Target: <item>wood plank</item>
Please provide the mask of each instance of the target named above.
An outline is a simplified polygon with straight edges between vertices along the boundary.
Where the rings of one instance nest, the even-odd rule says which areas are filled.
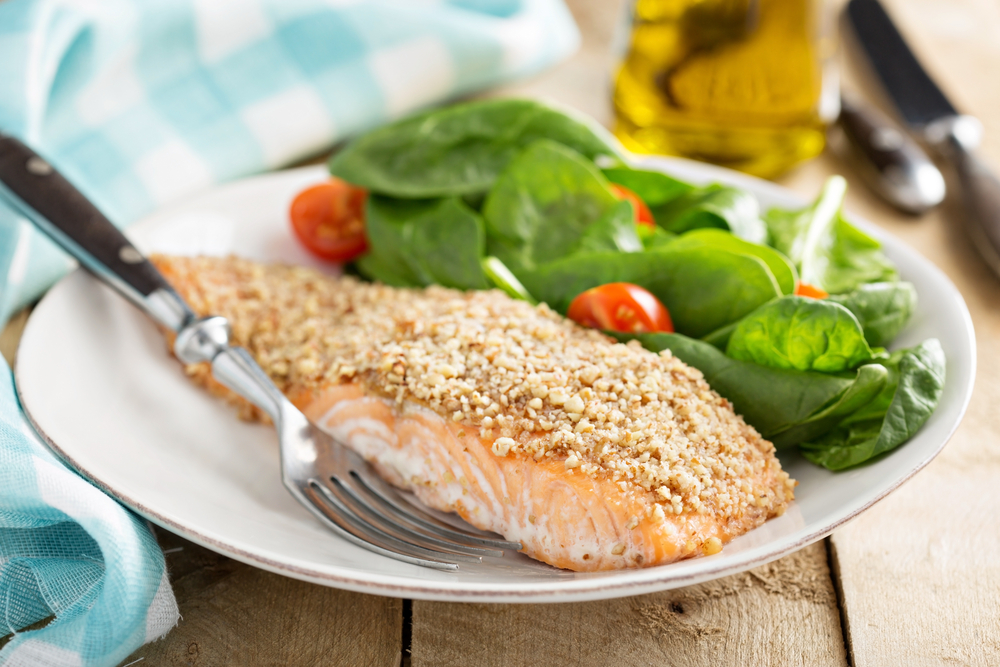
[[[7,362],[9,366],[13,367],[16,350],[28,318],[30,312],[30,308],[26,308],[12,316],[9,321],[5,324],[0,332],[0,353]]]
[[[1000,283],[987,269],[964,233],[956,183],[950,179],[951,194],[944,206],[917,220],[899,214],[869,194],[838,158],[828,154],[783,180],[803,192],[814,191],[827,173],[846,173],[851,183],[847,207],[888,229],[936,263],[956,284],[969,305],[976,330],[978,353],[977,383],[968,414],[949,446],[931,465],[887,499],[832,536],[834,562],[841,588],[852,663],[860,666],[995,665],[1000,655],[1000,558],[1000,496],[995,492],[1000,473],[1000,424],[995,415],[1000,399]],[[986,128],[981,154],[1000,172],[1000,86],[996,85],[995,67],[1000,60],[1000,5],[982,0],[883,0],[923,61],[962,110],[977,116]],[[847,69],[845,75],[874,99],[879,97],[861,71]]]
[[[847,665],[846,652],[824,545],[819,542],[795,554],[749,572],[695,586],[649,595],[586,603],[537,605],[497,604],[459,604],[413,601],[411,658],[413,667],[505,666],[544,667],[569,664],[585,666],[650,667],[673,665],[700,666]]]
[[[167,564],[182,618],[177,627],[161,640],[137,649],[123,664],[141,660],[142,667],[172,666],[323,665],[337,664],[395,667],[400,664],[402,649],[402,600],[359,594],[301,582],[254,568],[217,554],[157,528],[157,536],[167,556]]]

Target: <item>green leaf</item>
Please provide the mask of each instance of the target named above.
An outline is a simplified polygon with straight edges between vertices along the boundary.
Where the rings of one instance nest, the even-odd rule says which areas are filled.
[[[438,200],[400,200],[371,196],[366,208],[367,230],[372,251],[358,262],[359,269],[365,276],[393,285],[425,286],[435,284],[461,289],[484,289],[489,286],[481,264],[485,243],[482,218],[457,198]]]
[[[912,437],[931,415],[939,402],[945,379],[945,357],[939,341],[929,338],[917,347],[895,353],[889,363],[890,378],[877,399],[846,419],[835,429],[824,436],[801,445],[802,452],[808,460],[832,470],[840,470],[854,466],[892,450]]]
[[[376,193],[402,198],[426,198],[487,192],[510,160],[525,147],[540,139],[549,139],[569,147],[591,159],[600,155],[619,156],[619,150],[607,134],[592,124],[574,118],[559,110],[535,101],[516,99],[492,99],[455,105],[422,113],[370,131],[352,141],[332,158],[329,164],[330,173]]]
[[[684,362],[700,370],[711,387],[734,404],[734,410],[767,439],[811,423],[811,429],[802,432],[813,433],[829,426],[829,419],[833,414],[838,417],[876,394],[885,378],[885,369],[860,370],[854,377],[842,377],[820,373],[771,368],[730,358],[708,343],[677,334],[652,333],[635,335],[613,334],[621,340],[636,338],[648,349],[655,351],[667,349]],[[782,444],[797,444],[793,440]]]
[[[794,445],[823,436],[837,426],[842,420],[868,405],[879,396],[889,379],[889,371],[880,364],[867,364],[860,367],[852,384],[831,405],[818,410],[802,421],[778,433],[772,434],[771,439],[775,446],[780,448]]]
[[[642,286],[654,294],[667,308],[677,331],[695,337],[705,335],[725,325],[738,320],[761,305],[779,296],[780,291],[767,265],[758,258],[710,248],[691,248],[675,250],[669,245],[638,253],[602,252],[575,255],[529,270],[512,269],[530,293],[564,314],[574,297],[588,289],[611,282],[629,282]]]
[[[712,345],[724,353],[729,340],[733,332],[740,323],[736,321],[719,328],[702,337],[701,340]]]
[[[675,234],[668,232],[659,226],[637,225],[636,230],[645,250],[660,247],[668,244],[676,238]]]
[[[624,186],[633,192],[649,207],[661,206],[694,189],[694,186],[675,179],[661,172],[644,170],[627,167],[618,167],[602,170],[610,182]]]
[[[869,345],[873,347],[888,345],[906,325],[916,308],[917,296],[916,291],[912,284],[907,282],[882,282],[863,284],[851,292],[831,295],[828,300],[841,304],[852,312],[858,319],[864,330],[865,337]]]
[[[590,160],[570,149],[551,141],[543,140],[534,143],[514,158],[500,176],[487,198],[483,210],[487,228],[489,253],[499,258],[516,274],[521,269],[529,269],[574,252],[590,226],[613,211],[611,219],[605,221],[602,231],[614,226],[625,210],[608,188],[608,182]],[[636,236],[635,247],[641,247]]]
[[[764,244],[767,240],[767,228],[760,218],[759,204],[753,194],[743,189],[716,184],[694,189],[661,205],[650,206],[657,224],[672,232],[680,234],[693,229],[716,228],[730,231],[736,236],[753,243]]]
[[[572,253],[589,252],[596,252],[606,250],[616,250],[622,252],[638,252],[644,250],[643,243],[640,239],[635,221],[633,205],[629,202],[623,200],[618,202],[606,211],[604,215],[585,229]]]
[[[771,245],[789,257],[798,270],[801,281],[834,294],[851,291],[863,283],[896,280],[897,274],[893,265],[883,253],[878,242],[843,220],[840,211],[846,192],[846,182],[841,176],[834,176],[827,181],[817,201],[808,207],[797,211],[771,209],[763,216],[769,231]]]
[[[707,228],[693,230],[683,234],[673,242],[672,247],[676,248],[697,247],[709,247],[718,248],[741,254],[756,256],[766,263],[777,281],[782,293],[788,295],[794,292],[797,281],[797,273],[790,260],[778,251],[768,246],[752,243],[739,238],[732,234],[723,230]]]
[[[842,305],[828,301],[796,296],[785,296],[762,306],[739,322],[728,341],[726,353],[730,357],[771,367],[834,373],[851,369],[872,358],[872,352],[865,340],[861,326],[853,314]]]
[[[889,281],[898,281],[898,274],[894,265],[882,251],[880,243],[851,225],[839,216],[834,226],[833,240],[822,255],[815,262],[815,273],[820,276],[820,286],[831,294],[838,294],[850,291],[865,283]]]
[[[491,256],[484,258],[482,263],[484,271],[491,284],[514,298],[524,300],[534,305],[538,303],[504,264],[496,257]]]
[[[360,274],[370,280],[377,281],[393,287],[420,287],[424,285],[407,272],[406,267],[392,261],[385,256],[373,252],[369,252],[356,260],[354,264]]]

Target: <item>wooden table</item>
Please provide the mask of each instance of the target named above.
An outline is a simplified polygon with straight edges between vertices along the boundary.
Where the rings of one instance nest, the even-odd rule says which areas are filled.
[[[829,174],[845,173],[851,183],[847,209],[881,225],[926,255],[950,276],[967,300],[975,324],[979,349],[977,385],[966,419],[943,454],[905,486],[823,542],[756,570],[705,584],[657,594],[600,602],[557,605],[452,604],[379,598],[312,585],[267,573],[210,552],[159,530],[183,620],[165,639],[137,650],[124,664],[141,659],[143,667],[166,665],[546,665],[698,665],[727,666],[816,665],[899,666],[1000,664],[1000,423],[988,406],[1000,404],[1000,283],[982,264],[961,230],[961,211],[954,199],[918,220],[901,215],[872,196],[836,155],[828,153],[781,179],[782,183],[812,197]],[[995,0],[884,0],[931,70],[962,109],[981,118],[987,131],[982,154],[1000,169],[1000,5]],[[584,36],[584,46],[572,60],[532,81],[498,92],[542,96],[561,101],[608,122],[609,45],[619,9],[620,0],[574,0],[570,3]],[[845,79],[856,89],[872,91],[845,66]],[[8,347],[17,331],[6,332]]]

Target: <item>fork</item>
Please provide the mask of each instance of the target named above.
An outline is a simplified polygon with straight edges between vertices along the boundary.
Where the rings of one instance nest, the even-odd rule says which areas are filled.
[[[382,555],[411,564],[445,570],[457,570],[460,563],[481,562],[483,556],[502,557],[506,550],[520,550],[522,544],[454,527],[402,498],[391,486],[382,480],[360,456],[313,424],[279,390],[246,350],[230,344],[230,326],[223,316],[198,317],[155,268],[104,215],[46,161],[15,138],[0,134],[0,196],[78,261],[88,271],[128,300],[162,327],[175,333],[174,354],[185,364],[208,362],[215,379],[265,412],[272,419],[279,436],[282,481],[289,492],[322,523],[343,539]]]

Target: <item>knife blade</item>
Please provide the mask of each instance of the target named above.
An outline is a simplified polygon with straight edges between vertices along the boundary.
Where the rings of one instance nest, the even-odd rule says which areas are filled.
[[[974,245],[992,270],[1000,277],[1000,181],[988,166],[974,154],[982,138],[982,126],[974,117],[959,113],[917,59],[879,0],[850,0],[846,9],[847,19],[873,70],[910,130],[934,147],[955,167],[960,182],[965,213],[965,223]]]

